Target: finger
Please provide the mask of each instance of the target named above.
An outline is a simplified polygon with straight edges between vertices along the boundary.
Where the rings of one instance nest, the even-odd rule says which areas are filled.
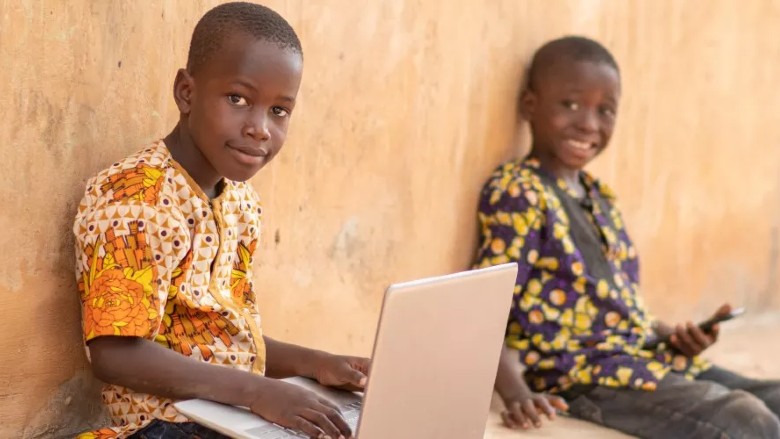
[[[505,410],[501,412],[501,417],[503,422],[505,426],[511,429],[516,429],[520,427],[520,426],[514,419],[510,412]]]
[[[338,429],[344,437],[351,437],[352,433],[351,429],[344,419],[340,410],[335,410],[331,408],[327,407],[322,407],[322,412]]]
[[[297,416],[294,421],[292,427],[302,432],[307,435],[311,438],[319,438],[323,437],[325,433],[320,429],[312,423],[303,417]]]
[[[553,407],[557,409],[565,412],[568,411],[569,407],[566,401],[562,398],[558,396],[549,395],[548,397],[547,397]]]
[[[317,401],[322,405],[328,408],[336,411],[340,413],[341,412],[339,407],[333,402],[325,398],[318,398]]]
[[[685,356],[690,357],[694,355],[692,351],[690,346],[681,341],[678,335],[675,334],[670,337],[670,342],[673,348]]]
[[[512,417],[519,426],[524,429],[530,428],[531,424],[529,419],[524,413],[521,405],[519,401],[515,401],[510,404],[509,411]]]
[[[371,364],[371,359],[367,358],[358,357],[356,360],[355,368],[367,376],[369,372]]]
[[[328,399],[324,398],[318,398],[317,400],[320,404],[324,406],[323,410],[332,410],[336,411],[340,416],[341,412],[341,409],[332,401]]]
[[[347,373],[347,378],[349,383],[360,388],[364,388],[367,382],[367,376],[359,370],[352,368],[351,367]]]
[[[540,395],[534,398],[534,403],[536,407],[538,412],[542,412],[549,420],[554,420],[556,415],[555,410],[548,401],[547,397],[543,395]]]
[[[720,325],[718,324],[714,324],[709,334],[712,339],[713,343],[717,341],[719,336]]]
[[[683,345],[683,344],[680,340],[675,331],[675,333],[670,336],[669,339],[669,343],[671,347],[687,356],[687,347]]]
[[[691,356],[695,354],[693,346],[694,343],[685,327],[679,323],[676,327],[675,335],[677,342],[676,347],[684,354],[687,356]]]
[[[333,439],[338,438],[343,435],[339,429],[325,414],[318,410],[313,408],[311,409],[307,409],[302,412],[302,417],[312,423],[322,431],[327,436]]]
[[[689,323],[688,331],[695,343],[697,343],[703,349],[705,349],[711,345],[713,341],[711,337],[697,326]]]
[[[686,322],[685,331],[689,339],[688,342],[690,347],[693,354],[696,355],[702,352],[707,347],[707,343],[703,344],[694,336],[693,330],[698,327],[689,321],[690,322]]]
[[[528,399],[522,402],[522,406],[523,412],[530,420],[533,425],[537,428],[541,427],[542,424],[535,404],[532,399]]]
[[[725,303],[722,305],[716,310],[715,315],[718,316],[724,316],[729,314],[732,310],[732,306],[729,303]]]

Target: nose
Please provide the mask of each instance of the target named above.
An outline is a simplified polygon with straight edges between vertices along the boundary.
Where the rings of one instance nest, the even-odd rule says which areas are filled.
[[[243,134],[252,138],[259,142],[263,142],[270,139],[269,118],[267,114],[263,109],[259,111],[255,111],[246,122]]]
[[[577,120],[577,126],[581,131],[590,133],[598,131],[599,127],[599,121],[597,112],[593,110],[589,109],[584,109],[580,114]]]

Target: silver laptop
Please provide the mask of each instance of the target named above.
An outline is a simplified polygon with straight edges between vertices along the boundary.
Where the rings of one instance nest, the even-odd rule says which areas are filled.
[[[330,389],[306,379],[294,378],[286,380],[313,390],[331,400],[340,407],[347,422],[360,439],[420,438],[427,439],[479,439],[483,437],[518,266],[511,263],[487,268],[391,285],[386,292],[376,335],[368,384],[364,395]],[[306,436],[271,423],[241,408],[198,399],[177,402],[174,407],[194,421],[231,437],[245,439],[269,439]]]

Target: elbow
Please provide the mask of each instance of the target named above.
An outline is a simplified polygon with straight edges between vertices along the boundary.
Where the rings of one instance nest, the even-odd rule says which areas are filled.
[[[130,350],[134,348],[135,338],[112,336],[102,336],[90,340],[87,345],[89,350],[91,367],[94,376],[105,383],[114,384],[121,384],[122,370],[124,366],[127,362],[125,360]]]

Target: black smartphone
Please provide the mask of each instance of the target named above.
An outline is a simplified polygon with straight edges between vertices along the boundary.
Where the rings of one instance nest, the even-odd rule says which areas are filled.
[[[730,320],[741,315],[745,313],[745,307],[731,309],[730,313],[723,315],[718,316],[714,316],[702,322],[698,325],[700,329],[706,333],[711,332],[714,325],[718,323]]]
[[[712,328],[715,324],[730,320],[744,314],[746,308],[742,307],[732,309],[730,313],[724,315],[714,316],[698,324],[699,327],[703,332],[708,333],[712,331]],[[648,339],[644,347],[646,349],[654,349],[658,344],[669,342],[668,337],[660,338],[653,336]]]

